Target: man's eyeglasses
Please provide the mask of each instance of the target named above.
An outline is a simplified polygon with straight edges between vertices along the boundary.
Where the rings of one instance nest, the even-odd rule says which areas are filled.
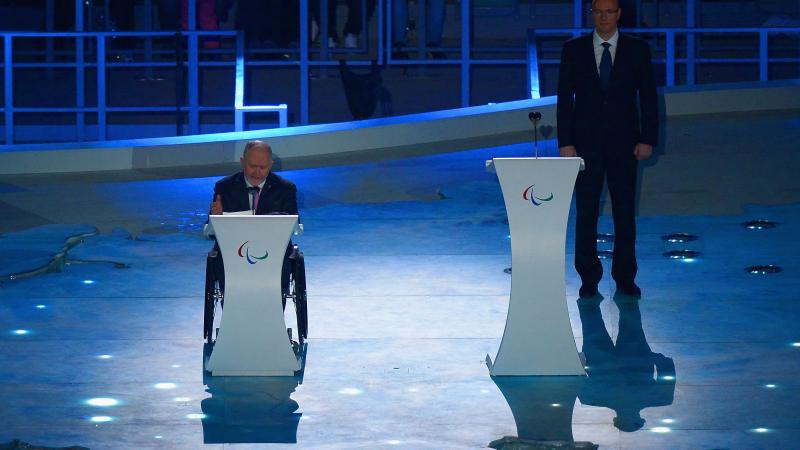
[[[616,9],[600,10],[591,9],[590,11],[593,16],[598,17],[609,17],[614,15],[618,13],[619,12],[619,8]]]

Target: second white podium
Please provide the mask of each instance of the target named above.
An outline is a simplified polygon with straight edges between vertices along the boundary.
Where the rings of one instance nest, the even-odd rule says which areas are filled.
[[[286,249],[298,219],[296,215],[255,216],[226,215],[210,217],[223,258],[226,284],[225,289],[225,302],[216,341],[205,368],[215,376],[291,376],[300,369],[300,364],[289,339],[283,313],[281,285],[281,272]]]
[[[577,350],[569,318],[566,302],[565,273],[565,247],[567,223],[574,184],[582,163],[581,158],[495,158],[493,163],[501,185],[508,217],[511,238],[512,270],[511,291],[506,325],[501,344],[494,361],[487,355],[487,360],[492,376],[576,375],[586,374]]]

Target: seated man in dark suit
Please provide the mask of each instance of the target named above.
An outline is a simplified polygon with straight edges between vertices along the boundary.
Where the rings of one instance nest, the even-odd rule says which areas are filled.
[[[218,215],[228,212],[252,211],[257,215],[282,214],[297,215],[297,189],[293,183],[271,172],[273,164],[271,147],[264,141],[255,140],[247,143],[240,161],[242,167],[241,171],[222,179],[215,184],[214,191],[214,198],[210,206],[210,214]],[[285,293],[288,287],[290,265],[288,263],[288,258],[292,251],[292,244],[290,240],[284,260],[283,269],[282,286]],[[214,230],[208,230],[207,234],[212,235]],[[218,258],[221,270],[222,261]],[[225,273],[220,270],[220,274]]]

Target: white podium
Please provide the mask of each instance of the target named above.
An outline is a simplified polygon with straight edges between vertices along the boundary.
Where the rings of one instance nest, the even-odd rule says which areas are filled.
[[[493,163],[501,185],[508,217],[511,238],[512,270],[511,291],[506,326],[494,363],[487,354],[486,360],[492,376],[586,375],[579,356],[570,323],[566,302],[565,271],[565,248],[567,221],[575,181],[582,164],[582,158],[495,158]]]
[[[231,215],[211,215],[210,221],[214,229],[224,262],[225,282],[224,306],[216,341],[205,368],[214,376],[293,376],[300,368],[300,364],[289,339],[283,313],[281,286],[282,265],[287,246],[298,219],[296,215],[253,216]]]

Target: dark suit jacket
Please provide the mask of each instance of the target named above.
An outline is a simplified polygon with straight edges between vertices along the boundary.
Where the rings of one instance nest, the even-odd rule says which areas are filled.
[[[256,214],[261,215],[276,213],[282,213],[294,215],[298,214],[297,201],[297,189],[293,183],[275,174],[270,172],[260,193],[258,207]],[[214,189],[214,197],[220,195],[224,212],[230,212],[245,211],[250,209],[249,195],[244,175],[241,171],[216,182]]]
[[[574,145],[579,156],[602,152],[612,155],[632,154],[637,142],[656,146],[658,137],[657,97],[649,46],[645,41],[620,33],[608,89],[603,91],[597,69],[593,45],[593,35],[591,33],[566,41],[562,50],[558,89],[557,119],[559,147]],[[639,104],[637,109],[637,95]]]

